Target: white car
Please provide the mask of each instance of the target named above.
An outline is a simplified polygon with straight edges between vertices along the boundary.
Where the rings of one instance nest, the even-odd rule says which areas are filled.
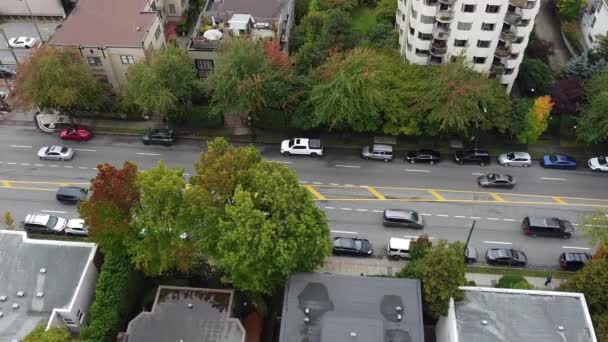
[[[88,236],[88,227],[84,225],[84,220],[82,219],[70,219],[67,223],[66,225],[65,232],[67,235]]]
[[[74,149],[63,146],[51,146],[49,147],[45,147],[41,148],[38,152],[38,157],[42,160],[55,160],[64,161],[72,159],[74,155]]]
[[[507,166],[519,166],[528,167],[532,165],[532,162],[530,154],[523,152],[510,152],[508,153],[501,154],[498,158],[500,165]]]
[[[52,215],[44,214],[28,214],[23,222],[24,226],[24,230],[29,233],[59,234],[63,233],[66,225],[66,219]]]
[[[294,139],[286,140],[282,141],[281,146],[281,153],[283,156],[296,155],[323,156],[324,150],[322,140],[318,139],[300,138],[292,138]]]
[[[26,37],[18,37],[16,38],[12,38],[9,40],[9,44],[11,47],[18,48],[24,48],[28,49],[33,47],[37,44],[38,40],[36,38]]]
[[[608,158],[604,156],[597,156],[599,157],[595,157],[588,160],[588,164],[591,170],[594,171],[602,171],[607,172],[608,170]]]

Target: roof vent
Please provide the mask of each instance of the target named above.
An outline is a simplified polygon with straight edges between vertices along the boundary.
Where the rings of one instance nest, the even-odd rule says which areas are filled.
[[[397,314],[397,320],[401,321],[402,319],[402,315],[401,314]]]
[[[307,306],[307,308],[305,308],[305,314],[308,314],[306,315],[310,314],[310,310]]]
[[[482,320],[481,323],[483,325],[487,325],[488,323],[488,321],[486,320]]]
[[[559,325],[557,328],[559,331],[564,331],[565,330],[564,326]]]
[[[20,306],[20,304],[16,303],[15,302],[12,306],[13,309],[18,309]]]
[[[310,318],[308,317],[304,317],[304,321],[305,323],[309,323],[310,322]]]
[[[47,270],[45,269],[47,268],[41,268],[40,271],[41,274],[45,274]]]
[[[24,292],[22,291],[18,291],[17,294],[18,297],[23,297],[24,296]]]
[[[44,293],[42,292],[37,292],[36,297],[43,297]]]
[[[191,309],[193,308],[193,304],[192,303],[188,303],[188,308]]]
[[[0,296],[0,301],[4,302],[5,301],[7,300],[7,297],[3,295],[4,296]]]
[[[357,333],[353,331],[351,331],[350,334],[350,336],[354,338],[355,337],[357,337]]]
[[[136,31],[140,31],[141,29],[138,25],[136,28]]]
[[[402,312],[403,310],[404,309],[400,306],[396,306],[395,309],[397,312]]]
[[[0,318],[4,316],[4,313],[2,312],[0,312]]]

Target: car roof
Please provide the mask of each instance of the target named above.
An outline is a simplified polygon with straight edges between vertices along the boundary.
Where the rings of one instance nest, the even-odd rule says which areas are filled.
[[[174,130],[166,128],[156,128],[154,129],[150,129],[150,131],[149,132],[153,134],[170,134],[174,132]]]
[[[531,226],[552,227],[560,228],[559,218],[549,217],[544,217],[532,216],[528,218]]]
[[[46,214],[28,214],[27,216],[26,214],[25,222],[28,223],[45,224],[49,221],[50,217],[50,215]]]
[[[57,193],[60,194],[76,195],[80,195],[83,191],[88,191],[87,189],[73,186],[65,186],[59,188]]]
[[[562,254],[566,255],[565,256],[565,259],[568,261],[579,261],[584,262],[589,260],[591,258],[590,257],[587,253],[579,252],[567,252]]]
[[[384,144],[373,144],[372,147],[374,150],[387,151],[393,151],[393,146]]]
[[[50,146],[49,148],[49,152],[61,152],[64,147],[65,146],[54,145],[56,146]]]
[[[389,247],[392,248],[409,250],[410,246],[410,244],[412,240],[410,239],[399,238],[391,237],[389,241]]]
[[[412,218],[412,214],[416,213],[415,212],[414,210],[406,209],[386,209],[385,212],[385,216],[391,218],[398,218],[411,220]]]
[[[554,155],[558,160],[565,161],[575,162],[575,159],[572,157],[564,155]]]
[[[525,152],[513,152],[514,156],[517,158],[524,158],[529,159],[531,158],[529,153]]]
[[[67,223],[66,227],[70,229],[82,229],[84,226],[84,219],[70,219]]]

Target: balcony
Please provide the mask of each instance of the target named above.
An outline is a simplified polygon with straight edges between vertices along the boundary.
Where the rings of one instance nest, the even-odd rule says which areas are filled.
[[[519,7],[514,11],[510,11],[506,13],[504,20],[504,22],[510,25],[516,25],[522,22],[522,11]]]
[[[514,41],[517,37],[517,30],[515,26],[512,26],[508,28],[503,28],[500,33],[499,39],[505,42],[510,42]]]
[[[443,58],[439,56],[430,56],[427,62],[430,65],[439,65],[443,63]]]
[[[450,31],[449,27],[447,28],[439,26],[436,26],[433,30],[433,38],[437,40],[447,40],[449,37]]]
[[[447,5],[453,5],[455,2],[455,0],[439,0],[439,3]]]
[[[516,7],[520,8],[524,8],[526,6],[527,0],[509,0],[509,4]]]
[[[433,56],[441,56],[445,55],[447,51],[447,47],[445,44],[445,42],[442,42],[442,44],[438,44],[435,42],[432,43],[430,50],[430,54]]]
[[[508,45],[498,45],[495,51],[495,56],[501,59],[505,59],[509,57],[511,54],[511,47]]]
[[[493,76],[501,77],[506,71],[506,66],[502,63],[493,63],[491,67],[490,74]]]
[[[454,12],[450,9],[446,10],[438,10],[436,16],[436,20],[441,22],[445,22],[448,23],[452,21],[454,17]]]

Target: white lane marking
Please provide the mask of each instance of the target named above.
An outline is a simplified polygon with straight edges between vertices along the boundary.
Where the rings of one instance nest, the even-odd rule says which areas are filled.
[[[313,182],[313,184],[317,185],[321,185],[324,183],[318,182]]]
[[[21,163],[22,166],[28,166],[31,164],[27,163]]]
[[[35,166],[42,167],[46,165],[43,164],[34,164]]]
[[[326,206],[323,208],[331,210],[336,209],[333,207]]]
[[[501,220],[498,218],[485,218],[488,220],[497,221]]]
[[[562,248],[567,249],[585,250],[590,250],[590,248],[584,247],[568,246],[562,246]]]
[[[421,216],[432,216],[432,214],[426,213],[420,213]]]
[[[334,230],[330,231],[333,233],[344,234],[350,234],[357,235],[358,233],[359,232],[346,231]]]
[[[73,168],[73,166],[64,166],[64,168]]]
[[[402,236],[405,238],[413,239],[417,239],[420,237],[418,236]],[[429,240],[433,240],[435,238],[433,237],[428,237]]]
[[[430,173],[430,170],[418,169],[405,169],[405,171],[410,172],[417,172],[426,173]]]
[[[373,210],[373,212],[378,213],[383,213],[383,211],[381,210]]]
[[[357,211],[362,212],[366,212],[369,210],[365,209],[356,209]]]
[[[482,242],[490,244],[496,244],[509,245],[513,244],[510,242],[494,241],[482,241]]]
[[[541,179],[546,180],[554,180],[561,181],[565,181],[568,179],[562,178],[557,178],[545,177],[541,177]]]
[[[4,163],[0,161],[0,164]]]
[[[17,148],[32,148],[32,146],[26,145],[9,145],[10,147]]]
[[[510,222],[514,222],[517,220],[511,219],[505,219],[507,218],[503,219],[505,221]]]
[[[352,208],[340,208],[341,210],[352,211]]]
[[[46,210],[40,210],[43,212],[49,213],[53,213],[64,214],[68,212],[63,211]]]
[[[350,184],[345,184],[345,186],[350,187],[354,187],[354,185]]]
[[[58,167],[58,165],[47,165],[50,167]]]
[[[481,219],[481,217],[468,217],[471,219]]]
[[[351,168],[359,168],[362,166],[352,165],[344,165],[339,164],[335,165],[336,167]]]
[[[305,181],[299,181],[300,184],[307,184],[307,182]]]
[[[154,153],[135,153],[139,155],[150,156],[160,156],[160,154]]]
[[[96,152],[96,150],[90,149],[73,149],[77,151],[90,152]]]
[[[454,216],[455,218],[459,218],[464,219],[467,217],[463,216]]]
[[[449,217],[449,215],[442,214],[438,214],[435,216],[444,217]]]
[[[477,175],[480,176],[485,174],[482,173],[472,173],[472,175]]]
[[[88,167],[84,167],[81,166],[77,168],[81,169],[88,169]]]
[[[340,185],[337,183],[330,183],[330,185],[336,186]]]
[[[6,164],[11,165],[15,165],[18,163],[13,162],[9,162]]]

